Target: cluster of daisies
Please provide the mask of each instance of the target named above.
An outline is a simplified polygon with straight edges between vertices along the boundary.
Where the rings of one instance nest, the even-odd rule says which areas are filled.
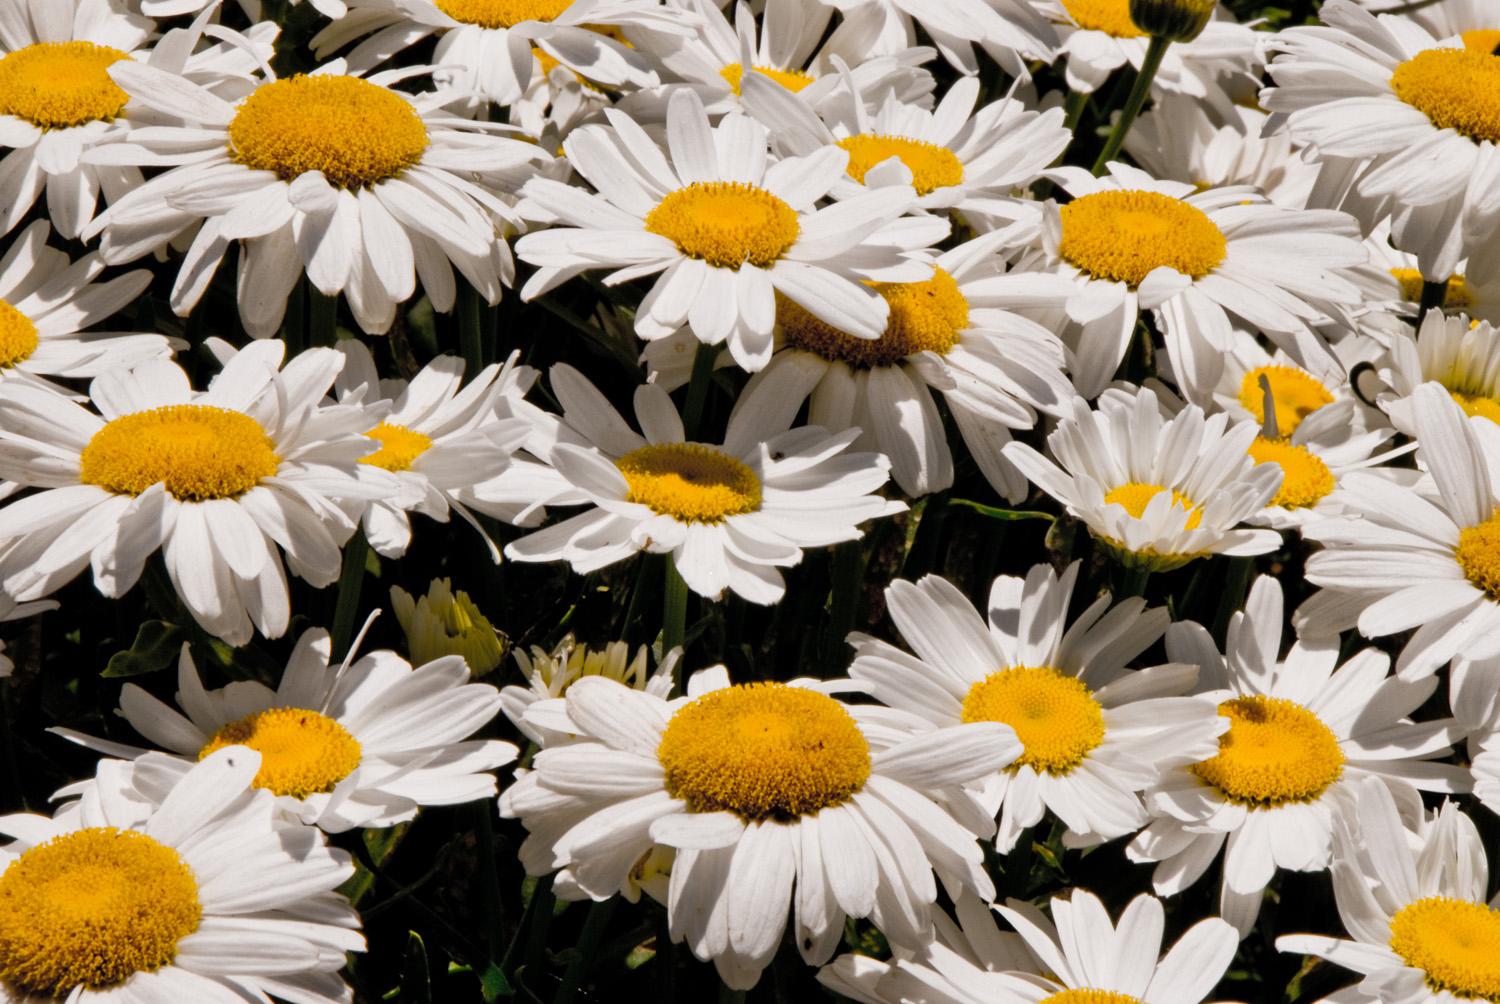
[[[0,1004],[333,1004],[433,991],[358,981],[367,894],[404,917],[436,873],[400,888],[385,869],[424,808],[476,803],[483,949],[428,906],[417,913],[476,1000],[543,995],[553,901],[629,902],[658,920],[648,958],[671,987],[683,944],[734,998],[774,980],[878,1004],[1197,1004],[1210,999],[1275,913],[1274,949],[1357,973],[1324,998],[1337,1004],[1500,1003],[1500,897],[1489,899],[1500,775],[1500,11],[1496,0],[1330,0],[1273,26],[1249,3],[1184,0],[0,0],[0,612],[15,661],[0,655],[6,808],[22,809],[30,777],[11,730],[32,707],[53,736],[101,754],[92,777],[57,789],[52,810],[0,817]],[[53,714],[37,679],[57,669],[42,643],[113,621],[133,679],[85,714]],[[367,575],[388,591],[407,657],[356,632]],[[562,970],[559,1003],[577,995],[612,915],[594,912]],[[1317,927],[1289,873],[1326,874],[1341,931]],[[1068,889],[1067,869],[1098,853],[1119,862],[1108,887]],[[809,624],[828,625],[833,644],[791,642],[797,662],[747,666]],[[969,513],[1006,542],[940,535],[948,513]],[[511,606],[461,576],[502,565]],[[940,543],[971,575],[925,574]],[[523,893],[501,890],[499,855],[530,877]],[[543,609],[545,623],[507,623],[495,610]]]

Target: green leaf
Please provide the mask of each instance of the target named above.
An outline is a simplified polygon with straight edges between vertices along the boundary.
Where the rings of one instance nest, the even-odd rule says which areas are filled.
[[[497,965],[491,962],[480,977],[482,995],[487,1004],[491,1004],[501,997],[509,997],[514,996],[515,990]]]
[[[989,518],[1005,521],[1011,521],[1037,519],[1055,523],[1055,517],[1045,512],[1026,510],[1016,510],[996,508],[965,499],[948,499],[948,506],[967,508]]]
[[[404,969],[402,978],[400,998],[403,1004],[431,1004],[432,998],[427,954],[423,940],[417,932],[409,931]]]
[[[134,642],[130,649],[117,652],[109,660],[101,675],[108,678],[132,677],[158,671],[171,665],[178,657],[186,637],[184,632],[173,624],[158,620],[150,620],[141,624]]]

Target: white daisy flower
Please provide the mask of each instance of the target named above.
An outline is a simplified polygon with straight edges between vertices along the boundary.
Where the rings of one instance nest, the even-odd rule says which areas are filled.
[[[1096,541],[1127,567],[1159,571],[1175,568],[1208,554],[1254,555],[1279,548],[1282,537],[1273,530],[1235,529],[1236,525],[1262,510],[1275,496],[1281,481],[1280,465],[1257,465],[1246,452],[1259,430],[1247,421],[1226,429],[1229,417],[1222,413],[1207,417],[1192,404],[1170,419],[1164,419],[1158,397],[1147,388],[1132,395],[1106,395],[1094,411],[1080,398],[1074,400],[1072,413],[1046,440],[1055,464],[1024,443],[1012,442],[1002,450],[1006,457],[1048,495],[1060,500],[1069,513],[1085,522]]]
[[[820,982],[842,992],[844,986],[870,989],[857,998],[879,1004],[901,1004],[918,999],[926,1004],[1099,1004],[1199,1004],[1223,977],[1238,948],[1234,930],[1219,918],[1208,918],[1190,927],[1163,957],[1160,953],[1165,917],[1160,900],[1142,893],[1124,909],[1117,926],[1095,894],[1076,888],[1067,899],[1055,897],[1050,900],[1050,918],[1034,905],[1016,900],[994,908],[1017,932],[1025,948],[1019,953],[991,918],[972,908],[963,929],[969,936],[959,950],[937,941],[917,957],[884,964],[846,954],[819,973]]]
[[[1500,897],[1485,903],[1488,868],[1485,845],[1471,820],[1449,802],[1429,821],[1416,806],[1416,834],[1405,824],[1388,788],[1371,778],[1360,785],[1356,810],[1349,812],[1335,832],[1335,855],[1331,871],[1340,917],[1351,940],[1307,934],[1281,936],[1275,943],[1281,951],[1315,955],[1362,975],[1364,980],[1332,995],[1345,1004],[1453,1004],[1457,1001],[1494,1000],[1500,993],[1500,958],[1493,948],[1500,936]]]
[[[100,254],[112,264],[136,259],[201,222],[184,256],[169,302],[183,316],[197,303],[232,243],[244,242],[237,287],[241,320],[252,337],[271,336],[280,325],[290,291],[304,271],[314,287],[327,296],[343,293],[359,325],[370,334],[387,331],[398,304],[413,294],[417,277],[436,310],[448,311],[456,293],[450,262],[489,303],[496,303],[514,271],[507,242],[496,239],[497,227],[522,225],[512,208],[483,182],[492,177],[550,160],[537,145],[498,135],[509,127],[470,122],[440,111],[447,98],[441,92],[412,95],[385,85],[413,74],[412,67],[360,79],[332,63],[312,75],[267,80],[237,103],[225,100],[184,78],[131,63],[110,68],[116,82],[136,100],[167,115],[181,115],[191,123],[154,130],[146,141],[113,144],[107,153],[116,161],[176,166],[115,202],[85,231],[89,237],[101,233]]]
[[[848,674],[881,701],[910,711],[940,730],[978,721],[998,721],[1014,728],[1025,750],[1012,766],[981,778],[983,804],[1001,815],[995,848],[1008,854],[1024,830],[1037,824],[1049,809],[1067,825],[1069,846],[1086,846],[1133,832],[1148,819],[1138,793],[1152,785],[1159,770],[1212,756],[1216,738],[1227,726],[1208,701],[1183,696],[1198,677],[1195,665],[1165,665],[1139,671],[1126,670],[1125,665],[1160,638],[1170,620],[1164,607],[1146,610],[1143,598],[1125,599],[1111,611],[1109,594],[1102,595],[1065,631],[1066,613],[1079,570],[1076,562],[1059,579],[1047,565],[1035,565],[1024,579],[1002,575],[992,584],[987,625],[955,586],[936,576],[893,582],[884,595],[892,620],[918,657],[861,633],[849,636],[857,654]]]
[[[0,381],[0,477],[42,490],[9,502],[0,512],[0,539],[10,542],[0,562],[5,592],[25,601],[48,595],[91,565],[96,588],[107,597],[120,597],[138,580],[147,557],[160,550],[175,591],[204,629],[234,645],[246,644],[255,628],[268,638],[282,635],[291,614],[280,546],[293,573],[322,588],[340,574],[340,545],[356,528],[334,503],[394,496],[398,487],[392,474],[356,461],[376,445],[361,434],[361,409],[318,406],[344,360],[329,348],[306,351],[278,372],[285,346],[278,340],[253,344],[233,357],[203,393],[192,390],[185,373],[170,361],[148,362],[127,373],[105,372],[90,387],[97,413],[56,394],[18,381]]]
[[[388,827],[415,817],[419,806],[457,804],[496,796],[494,769],[515,759],[517,747],[507,742],[466,738],[489,722],[501,708],[498,690],[487,684],[473,683],[461,656],[446,656],[416,667],[389,650],[373,651],[351,662],[358,638],[341,664],[331,667],[329,632],[317,627],[301,635],[275,690],[253,680],[205,690],[185,643],[179,662],[177,711],[130,682],[121,692],[119,712],[137,732],[176,756],[154,762],[156,771],[190,773],[193,764],[228,746],[247,746],[262,755],[252,786],[270,791],[283,815],[332,833],[357,828]],[[110,754],[134,758],[147,752],[66,729],[55,729],[61,736]]]
[[[529,234],[517,242],[517,254],[539,268],[521,294],[528,300],[591,268],[614,269],[605,282],[616,283],[662,272],[636,313],[636,333],[647,340],[670,336],[686,321],[705,344],[726,342],[737,364],[750,371],[762,369],[771,356],[777,292],[832,326],[864,338],[879,338],[889,318],[888,303],[866,282],[918,282],[933,278],[932,265],[906,253],[943,238],[949,225],[935,218],[897,221],[917,197],[910,186],[885,186],[816,211],[813,206],[842,178],[849,154],[837,148],[769,163],[764,126],[747,117],[732,113],[712,130],[694,92],[682,88],[673,93],[667,130],[671,161],[639,125],[619,113],[608,113],[613,127],[591,126],[574,131],[563,144],[570,164],[599,190],[599,196],[544,178],[527,184],[525,195],[570,226]]]
[[[672,649],[651,674],[647,670],[648,646],[638,646],[633,657],[624,641],[607,642],[601,649],[578,644],[570,631],[550,652],[533,645],[529,654],[517,647],[511,653],[528,686],[509,685],[501,689],[502,710],[517,728],[540,747],[546,748],[572,741],[568,735],[530,723],[524,715],[536,701],[561,698],[569,686],[583,678],[601,676],[664,700],[669,699],[674,685],[673,670],[681,655],[681,649]]]
[[[815,966],[827,961],[842,936],[846,917],[869,917],[893,943],[920,946],[933,938],[931,911],[939,877],[953,896],[965,887],[988,901],[994,894],[975,836],[925,793],[933,788],[957,785],[1006,764],[1019,752],[1013,731],[992,721],[914,735],[897,725],[892,709],[840,703],[814,680],[732,686],[721,667],[693,676],[688,696],[671,701],[595,675],[574,682],[562,700],[536,703],[526,714],[532,724],[577,736],[580,741],[539,752],[532,769],[500,795],[501,815],[519,818],[531,833],[518,853],[529,874],[566,870],[553,884],[575,898],[606,899],[625,888],[632,870],[658,845],[675,849],[666,902],[672,939],[685,941],[699,959],[713,960],[724,983],[737,990],[754,986],[782,940],[791,906],[795,941],[804,960]]]
[[[152,17],[161,18],[195,13],[216,7],[222,0],[133,0],[142,12]],[[346,11],[344,0],[309,0],[310,4],[322,15],[331,18],[343,17]],[[261,0],[238,0],[239,5],[252,23],[261,20]],[[296,6],[303,0],[289,0],[290,6]]]
[[[1393,301],[1388,310],[1394,315],[1388,324],[1387,342],[1401,327],[1401,321],[1416,324],[1424,283],[1417,256],[1391,246],[1389,222],[1376,224],[1365,242],[1371,253],[1372,264],[1390,277],[1394,284],[1385,283],[1382,299]],[[1442,308],[1449,314],[1464,313],[1472,318],[1494,322],[1500,321],[1500,275],[1482,284],[1474,281],[1465,272],[1467,260],[1458,262],[1458,270],[1448,279]]]
[[[1109,176],[1094,179],[1073,175],[1064,184],[1075,197],[1066,206],[1044,203],[1041,248],[1020,263],[1026,269],[1055,271],[1076,280],[1079,293],[1067,303],[1068,327],[1060,334],[1078,358],[1072,378],[1085,398],[1101,393],[1124,356],[1142,309],[1152,309],[1176,378],[1188,400],[1205,405],[1222,372],[1224,354],[1233,346],[1233,318],[1248,322],[1305,366],[1330,352],[1311,324],[1324,320],[1333,306],[1363,306],[1363,292],[1343,271],[1368,261],[1354,218],[1338,211],[1286,210],[1271,204],[1252,188],[1235,186],[1198,191],[1192,185],[1154,179],[1143,171],[1112,162]]]
[[[1202,625],[1181,620],[1166,629],[1167,657],[1201,666],[1196,692],[1218,701],[1219,714],[1231,722],[1214,757],[1166,771],[1146,800],[1154,820],[1126,848],[1131,860],[1160,862],[1152,876],[1157,894],[1174,895],[1196,882],[1224,848],[1219,912],[1245,937],[1256,922],[1265,888],[1277,869],[1319,871],[1329,867],[1334,816],[1362,778],[1376,777],[1409,804],[1421,804],[1418,789],[1448,792],[1467,791],[1471,783],[1466,768],[1430,762],[1447,755],[1464,730],[1453,718],[1414,723],[1409,716],[1438,688],[1436,676],[1412,683],[1387,676],[1390,656],[1367,648],[1338,666],[1339,640],[1295,641],[1284,660],[1279,658],[1284,620],[1282,590],[1275,578],[1258,577],[1244,606],[1230,621],[1223,657]]]
[[[184,344],[161,335],[82,330],[104,321],[138,298],[150,283],[151,273],[143,269],[119,275],[99,284],[94,281],[106,267],[97,254],[88,254],[74,262],[64,252],[47,246],[50,224],[38,219],[21,232],[0,259],[0,379],[24,377],[63,393],[73,393],[47,381],[44,377],[94,377],[108,371],[128,370],[149,360],[165,359]]]
[[[1500,334],[1490,321],[1471,322],[1466,316],[1447,317],[1440,311],[1431,311],[1423,320],[1419,333],[1406,326],[1394,337],[1380,373],[1388,389],[1377,397],[1377,403],[1387,412],[1393,425],[1408,435],[1416,435],[1413,394],[1425,383],[1437,382],[1467,414],[1500,424]]]
[[[178,1004],[186,1000],[223,1003],[270,995],[307,1004],[348,1004],[351,992],[338,975],[347,951],[364,951],[358,915],[334,889],[355,872],[346,852],[327,848],[321,833],[280,819],[271,796],[251,787],[262,755],[237,745],[220,751],[178,777],[151,771],[147,765],[101,760],[96,778],[58,793],[82,796],[61,805],[53,818],[27,813],[0,816],[0,831],[13,838],[0,851],[0,1003],[13,1004]]]
[[[1028,60],[1052,62],[1058,42],[1057,30],[1025,0],[954,0],[939,5],[918,0],[818,0],[839,10],[841,21],[827,47],[856,65],[871,56],[894,55],[916,43],[915,25],[919,25],[948,62],[968,76],[980,70],[973,46],[978,45],[1009,75],[1029,80]]]
[[[1057,338],[1037,323],[1003,309],[1006,305],[1046,303],[1050,275],[1003,273],[1004,265],[993,252],[999,235],[987,235],[947,251],[937,259],[935,277],[923,283],[882,283],[875,287],[890,304],[890,322],[880,339],[862,339],[832,328],[782,296],[777,301],[777,331],[781,348],[762,371],[753,375],[736,402],[735,412],[787,405],[812,395],[808,421],[834,432],[861,429],[853,448],[879,451],[891,459],[893,478],[905,494],[915,497],[951,487],[955,471],[943,423],[931,391],[940,391],[969,451],[988,481],[1014,503],[1024,498],[1028,482],[1000,453],[1014,429],[1030,430],[1037,422],[1037,409],[1052,415],[1067,414],[1074,392],[1063,372],[1066,353]],[[1052,284],[1053,303],[1065,296],[1065,283]]]
[[[542,496],[538,504],[565,504],[580,491],[595,508],[509,543],[504,554],[520,561],[568,560],[576,572],[589,572],[641,552],[670,553],[675,567],[692,591],[715,599],[727,588],[756,604],[777,603],[786,589],[778,568],[798,564],[804,549],[860,538],[863,521],[904,511],[907,506],[871,494],[886,482],[889,462],[880,454],[844,452],[857,436],[856,429],[832,436],[820,427],[789,428],[800,400],[735,416],[721,445],[685,441],[682,421],[666,391],[649,383],[638,388],[633,399],[641,433],[634,432],[599,391],[572,367],[559,363],[550,371],[552,390],[564,408],[547,459],[569,484],[562,502]]]
[[[1412,414],[1421,458],[1431,477],[1409,489],[1358,472],[1346,476],[1337,493],[1346,515],[1305,524],[1302,535],[1324,547],[1307,560],[1306,579],[1323,588],[1298,608],[1292,620],[1301,637],[1321,637],[1356,626],[1367,637],[1379,637],[1417,629],[1397,659],[1398,676],[1413,681],[1432,673],[1460,652],[1472,660],[1500,654],[1500,496],[1490,474],[1500,462],[1500,427],[1482,419],[1467,419],[1442,386],[1430,383],[1418,387],[1412,398]]]
[[[1474,785],[1474,793],[1480,802],[1493,812],[1500,813],[1500,729],[1480,743],[1479,753],[1474,757],[1471,767]]]
[[[1417,256],[1422,275],[1433,281],[1448,279],[1468,257],[1470,273],[1483,282],[1500,276],[1500,198],[1500,159],[1493,154],[1500,135],[1500,113],[1489,100],[1500,79],[1500,60],[1492,56],[1493,42],[1479,36],[1459,47],[1408,19],[1372,14],[1348,0],[1330,0],[1319,11],[1324,26],[1288,29],[1278,33],[1273,44],[1280,52],[1267,69],[1277,85],[1263,92],[1262,105],[1287,127],[1293,139],[1337,177],[1331,188],[1354,196],[1350,209],[1363,208],[1366,228],[1389,213],[1394,246]]]
[[[1319,423],[1341,423],[1360,432],[1387,424],[1384,412],[1364,402],[1350,382],[1350,373],[1362,362],[1384,362],[1385,347],[1371,339],[1351,334],[1332,346],[1335,358],[1320,357],[1310,369],[1299,366],[1283,350],[1267,351],[1255,337],[1238,331],[1213,396],[1214,409],[1228,412],[1232,423],[1247,421],[1267,427],[1266,392],[1268,385],[1273,402],[1274,426],[1279,436],[1295,435],[1303,421],[1319,415]],[[1324,417],[1328,408],[1337,419]]]

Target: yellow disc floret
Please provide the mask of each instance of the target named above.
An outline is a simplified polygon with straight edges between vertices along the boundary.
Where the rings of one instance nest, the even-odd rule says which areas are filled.
[[[695,183],[670,193],[645,217],[646,230],[673,240],[684,254],[715,266],[736,269],[746,263],[765,267],[779,258],[800,236],[800,223],[796,211],[774,194],[749,184],[737,182]]]
[[[1131,19],[1129,13],[1129,0],[1063,0],[1063,7],[1081,29],[1100,31],[1117,38],[1131,38],[1142,37],[1146,34],[1139,29]]]
[[[34,323],[23,313],[4,300],[0,300],[0,368],[10,368],[30,357],[39,345],[39,333]]]
[[[43,129],[76,127],[93,121],[109,121],[119,114],[130,97],[108,76],[107,67],[130,56],[120,50],[83,41],[39,43],[23,47],[0,58],[0,114],[21,118]]]
[[[330,792],[360,764],[361,746],[338,722],[310,709],[292,708],[273,708],[248,715],[219,729],[199,753],[200,760],[224,746],[245,745],[262,753],[262,764],[252,784],[278,795],[304,799],[310,794]]]
[[[1250,369],[1242,379],[1238,399],[1242,406],[1252,414],[1258,424],[1265,424],[1264,392],[1260,384],[1260,377],[1265,376],[1269,384],[1274,402],[1274,411],[1278,432],[1285,437],[1291,435],[1305,418],[1314,411],[1335,401],[1334,397],[1320,382],[1304,371],[1288,366],[1270,365]]]
[[[800,91],[812,83],[815,78],[801,71],[790,69],[781,69],[770,66],[752,66],[753,70],[760,72],[794,93]],[[741,83],[744,71],[741,63],[727,65],[720,70],[720,74],[729,84],[735,94],[741,94]]]
[[[1285,438],[1273,440],[1257,436],[1247,451],[1257,465],[1264,463],[1277,463],[1283,470],[1283,479],[1280,488],[1269,504],[1289,509],[1312,506],[1331,492],[1335,486],[1335,480],[1325,461],[1302,446],[1292,444]]]
[[[1397,268],[1389,270],[1401,285],[1404,300],[1415,303],[1420,302],[1425,280],[1418,269]],[[1446,288],[1444,310],[1463,310],[1471,305],[1472,300],[1467,288],[1463,274],[1454,274],[1449,280]]]
[[[1341,776],[1345,758],[1335,734],[1308,709],[1287,699],[1248,695],[1219,704],[1219,714],[1231,720],[1230,730],[1219,737],[1220,753],[1188,769],[1219,790],[1228,801],[1261,808],[1315,800]]]
[[[198,928],[201,916],[197,881],[177,852],[142,833],[108,827],[83,829],[54,838],[22,853],[0,876],[0,978],[8,987],[7,997],[34,1000],[66,999],[75,988],[99,992],[119,985],[136,973],[151,972],[172,963],[178,942]]]
[[[1469,581],[1488,595],[1490,599],[1500,601],[1500,509],[1489,518],[1480,524],[1460,530],[1459,542],[1455,550],[1455,558]]]
[[[119,494],[138,495],[158,482],[164,482],[167,491],[180,501],[191,502],[238,497],[275,473],[280,462],[271,439],[256,420],[239,412],[204,405],[174,405],[126,415],[107,423],[89,442],[81,453],[80,480]]]
[[[615,462],[630,487],[629,500],[647,506],[659,514],[672,516],[682,522],[716,523],[729,516],[756,511],[761,503],[761,485],[754,472],[744,463],[713,447],[692,443],[669,443],[638,448]]]
[[[692,812],[732,811],[747,821],[774,819],[787,821],[842,803],[861,789],[871,772],[869,746],[854,720],[840,703],[815,691],[773,683],[756,683],[713,691],[680,708],[669,720],[656,753],[664,772],[666,791],[685,801]]]
[[[1181,200],[1153,192],[1133,190],[1109,190],[1081,197],[1061,208],[1062,232],[1059,251],[1062,258],[1095,278],[1123,282],[1134,289],[1153,269],[1164,266],[1199,279],[1223,261],[1228,245],[1222,233],[1203,211]]]
[[[1441,48],[1425,50],[1397,66],[1390,81],[1393,90],[1402,101],[1424,113],[1437,129],[1452,129],[1476,141],[1500,142],[1500,57],[1470,48]]]
[[[1482,394],[1459,391],[1451,391],[1450,396],[1463,410],[1467,415],[1485,418],[1500,425],[1500,402],[1493,397]]]
[[[362,458],[360,462],[379,467],[388,471],[408,471],[415,460],[432,446],[432,441],[428,436],[400,425],[383,422],[375,428],[364,435],[383,444],[379,450]]]
[[[926,195],[939,188],[955,186],[963,182],[964,172],[962,163],[950,149],[922,141],[896,136],[861,134],[840,139],[836,144],[850,153],[847,174],[862,184],[869,169],[893,157],[898,158],[913,174],[912,184],[918,195]]]
[[[283,181],[290,181],[308,171],[321,171],[330,185],[351,189],[371,186],[396,176],[419,161],[429,143],[426,125],[411,103],[394,91],[355,77],[335,75],[295,76],[263,84],[242,102],[228,128],[230,158],[252,169],[270,171]]]
[[[1038,1004],[1141,1004],[1139,999],[1123,993],[1085,988],[1064,990],[1042,999]]]
[[[434,0],[437,7],[454,20],[490,29],[510,28],[526,20],[550,22],[563,14],[571,5],[574,0]]]
[[[962,706],[963,722],[992,721],[1012,726],[1025,750],[1012,766],[1030,765],[1035,771],[1064,776],[1078,766],[1086,755],[1102,743],[1105,733],[1102,708],[1081,680],[1048,667],[1022,667],[1002,669],[970,687]]]
[[[1391,918],[1390,948],[1410,966],[1424,971],[1427,985],[1434,990],[1447,992],[1458,998],[1485,1001],[1500,1001],[1500,912],[1483,904],[1436,896],[1421,899],[1402,908]]]
[[[1131,516],[1138,519],[1142,517],[1149,502],[1158,494],[1168,490],[1164,486],[1146,483],[1132,482],[1112,489],[1105,494],[1105,504],[1117,503],[1123,506]],[[1202,511],[1190,499],[1173,489],[1171,495],[1173,503],[1185,509],[1188,514],[1184,529],[1196,529],[1200,526]]]
[[[787,347],[808,351],[830,361],[843,362],[858,369],[894,365],[913,353],[929,350],[943,356],[959,341],[960,333],[968,327],[968,304],[951,275],[939,268],[932,279],[917,283],[881,283],[874,286],[891,306],[885,334],[875,339],[857,338],[827,324],[791,300],[777,293],[777,323],[781,328]]]

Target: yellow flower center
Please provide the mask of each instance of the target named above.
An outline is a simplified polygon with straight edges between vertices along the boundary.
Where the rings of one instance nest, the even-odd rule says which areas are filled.
[[[105,424],[81,453],[80,480],[119,494],[138,495],[156,483],[165,482],[166,490],[180,501],[191,502],[238,497],[275,473],[280,460],[271,441],[257,421],[241,413],[203,405],[174,405],[126,415]]]
[[[615,462],[630,487],[629,501],[646,505],[658,514],[672,516],[682,522],[718,523],[726,517],[756,511],[761,503],[761,487],[758,478],[747,465],[715,448],[695,443],[669,443],[638,448]]]
[[[770,66],[754,66],[753,69],[762,73],[792,92],[798,92],[814,82],[814,77],[800,71],[780,69]],[[741,63],[727,65],[720,70],[720,75],[728,82],[735,95],[741,94],[741,82],[744,71]]]
[[[1129,0],[1062,0],[1064,7],[1080,28],[1087,30],[1097,30],[1118,38],[1130,38],[1143,37],[1146,33],[1140,30],[1129,17]]]
[[[773,683],[755,683],[713,691],[680,708],[669,721],[657,750],[668,793],[685,801],[692,812],[732,811],[748,821],[771,819],[790,820],[844,802],[861,789],[871,772],[869,747],[854,720],[838,701],[810,690]]]
[[[847,174],[862,183],[870,169],[892,157],[898,157],[913,174],[913,186],[919,195],[926,195],[938,188],[956,186],[964,180],[963,164],[950,149],[922,141],[895,136],[861,134],[839,140],[837,145],[850,153]]]
[[[959,341],[960,333],[968,327],[968,305],[955,280],[940,268],[931,280],[918,283],[881,283],[873,286],[890,303],[890,316],[885,333],[877,339],[857,338],[827,324],[791,300],[777,293],[777,319],[788,347],[808,351],[830,361],[843,362],[857,368],[895,365],[913,353],[928,350],[943,356]]]
[[[1469,581],[1488,595],[1490,599],[1500,601],[1500,510],[1497,510],[1489,519],[1477,525],[1462,529],[1459,536],[1459,542],[1455,550],[1455,558]]]
[[[92,121],[109,121],[120,113],[130,96],[113,82],[106,71],[114,62],[131,57],[119,50],[82,41],[39,43],[26,46],[0,58],[0,113],[21,118],[43,129],[76,127]]]
[[[454,20],[491,29],[509,28],[528,20],[548,22],[557,18],[571,6],[573,0],[434,0],[437,7]]]
[[[1242,406],[1253,415],[1258,424],[1265,423],[1264,392],[1259,382],[1261,376],[1265,376],[1270,386],[1274,404],[1274,412],[1278,430],[1282,436],[1290,436],[1307,416],[1319,408],[1334,402],[1335,398],[1319,381],[1303,371],[1292,367],[1275,365],[1254,368],[1246,373],[1242,381],[1238,398]]]
[[[1419,270],[1415,269],[1398,268],[1390,270],[1401,286],[1404,300],[1415,303],[1420,302],[1424,280]],[[1444,306],[1444,310],[1460,310],[1470,306],[1471,300],[1462,274],[1455,274],[1449,280],[1446,291]]]
[[[1092,989],[1066,989],[1045,998],[1038,1004],[1141,1004],[1140,1000],[1124,993]]]
[[[1105,504],[1117,503],[1122,505],[1130,516],[1138,519],[1142,517],[1146,507],[1157,494],[1169,490],[1162,486],[1146,483],[1137,483],[1133,482],[1110,490],[1105,495]],[[1188,512],[1185,529],[1196,529],[1200,524],[1202,512],[1190,499],[1173,489],[1171,493],[1173,503],[1180,506]]]
[[[39,345],[39,335],[36,327],[26,315],[4,300],[0,300],[0,369],[12,367],[30,357]]]
[[[779,197],[758,187],[738,182],[694,183],[669,194],[644,218],[647,231],[672,239],[685,255],[707,261],[711,265],[736,269],[747,262],[757,266],[768,266],[789,249],[801,233],[797,213]]]
[[[1325,462],[1302,446],[1290,444],[1285,438],[1273,440],[1257,436],[1247,451],[1257,464],[1277,463],[1283,469],[1283,480],[1280,488],[1269,504],[1289,509],[1312,506],[1335,488],[1335,479]]]
[[[1219,704],[1219,714],[1231,720],[1230,731],[1220,736],[1217,756],[1190,766],[1192,772],[1219,790],[1228,801],[1259,808],[1315,800],[1340,777],[1345,758],[1334,733],[1306,708],[1287,699],[1248,695]]]
[[[1461,33],[1461,38],[1466,49],[1493,54],[1497,48],[1500,48],[1500,29],[1475,29]]]
[[[177,852],[142,833],[109,827],[83,829],[51,839],[22,853],[0,876],[0,977],[11,991],[5,996],[32,999],[64,999],[77,987],[96,992],[119,985],[136,973],[154,971],[172,962],[178,941],[197,930],[201,915],[196,879]]]
[[[1165,266],[1199,279],[1223,261],[1227,246],[1224,236],[1204,212],[1181,200],[1153,192],[1133,190],[1109,190],[1081,197],[1061,208],[1062,234],[1059,251],[1062,258],[1096,278],[1127,283],[1133,289],[1155,268]]]
[[[252,169],[272,171],[283,181],[291,181],[305,172],[321,171],[330,185],[351,189],[370,186],[393,177],[418,162],[429,144],[426,125],[410,103],[393,91],[354,77],[333,75],[297,76],[263,84],[242,102],[228,128],[230,159]]]
[[[1438,896],[1423,898],[1400,909],[1391,920],[1390,948],[1411,966],[1424,971],[1427,985],[1434,990],[1447,991],[1457,998],[1500,1001],[1500,912],[1485,905]]]
[[[1462,391],[1451,391],[1450,396],[1463,410],[1467,415],[1481,417],[1500,424],[1500,402],[1493,397]]]
[[[383,422],[365,435],[382,443],[381,449],[362,458],[360,462],[379,467],[388,471],[408,471],[415,460],[432,446],[431,438],[400,425]]]
[[[1441,48],[1425,50],[1396,67],[1390,85],[1401,100],[1424,113],[1438,130],[1450,128],[1476,141],[1500,142],[1500,57],[1472,49]]]
[[[361,745],[337,722],[315,711],[299,708],[273,708],[248,715],[219,729],[199,753],[200,760],[219,749],[231,745],[243,745],[261,752],[263,762],[252,784],[278,795],[305,799],[309,794],[330,792],[360,764]]]
[[[1105,733],[1102,708],[1081,680],[1051,668],[1022,666],[1000,670],[970,687],[961,707],[963,722],[992,721],[1012,726],[1025,750],[1012,766],[1029,765],[1036,771],[1063,776],[1078,766],[1086,755],[1101,744]]]

